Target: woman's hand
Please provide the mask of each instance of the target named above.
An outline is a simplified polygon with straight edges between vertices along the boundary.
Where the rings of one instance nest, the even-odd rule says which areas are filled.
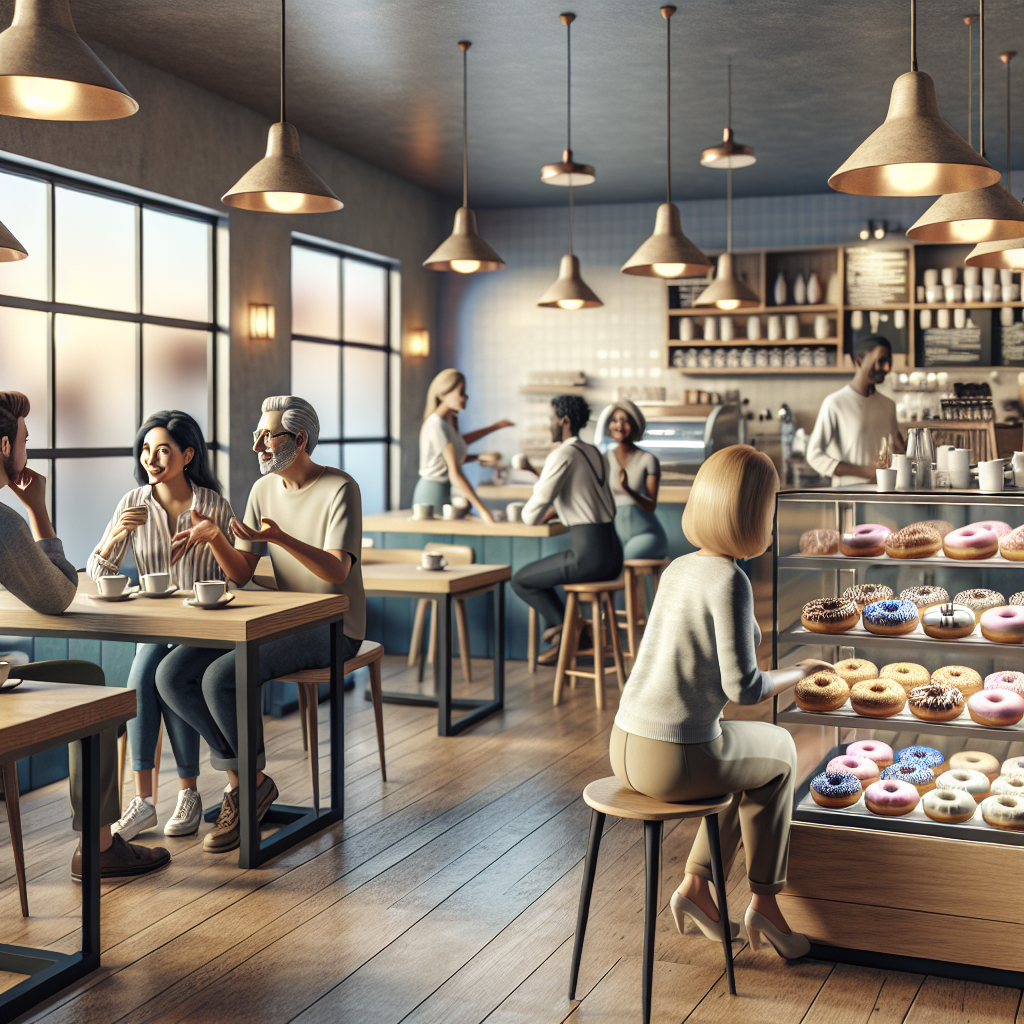
[[[833,671],[833,664],[816,659],[805,659],[797,663],[798,666],[805,670],[805,677],[813,674],[819,671]]]
[[[108,537],[106,543],[99,552],[100,556],[104,558],[109,558],[115,548],[132,535],[136,529],[144,525],[148,520],[148,509],[143,506],[138,506],[124,510],[120,515],[117,524]]]
[[[491,512],[486,506],[481,506],[478,510],[479,518],[486,523],[493,524],[495,521]]]
[[[221,530],[213,520],[193,509],[191,513],[192,527],[176,534],[172,537],[171,548],[171,566],[175,564],[190,550],[197,545],[205,543],[210,544],[223,534]]]
[[[620,468],[619,475],[619,483],[623,490],[630,492],[628,481],[627,473],[624,468]]]

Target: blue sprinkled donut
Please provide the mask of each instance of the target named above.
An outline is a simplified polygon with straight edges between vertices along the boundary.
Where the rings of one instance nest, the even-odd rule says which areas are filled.
[[[884,626],[900,626],[918,619],[918,609],[912,602],[903,600],[891,600],[875,602],[866,606],[863,612],[863,617],[866,623]]]
[[[946,761],[945,757],[938,749],[921,746],[912,746],[898,750],[895,757],[895,762],[908,761],[920,764],[929,768],[934,771]]]
[[[935,776],[933,770],[922,762],[914,761],[902,761],[898,760],[883,770],[881,777],[883,781],[891,779],[907,782],[918,788],[919,793],[935,787]]]
[[[810,786],[812,798],[821,806],[832,807],[844,807],[854,804],[861,796],[862,786],[860,779],[848,772],[826,772],[813,777]]]

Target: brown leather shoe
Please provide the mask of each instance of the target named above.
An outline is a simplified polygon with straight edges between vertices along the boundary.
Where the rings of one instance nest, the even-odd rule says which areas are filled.
[[[111,846],[100,854],[100,878],[108,878],[141,875],[158,869],[170,862],[170,854],[167,849],[160,847],[149,847],[125,842],[119,835],[114,835]],[[71,874],[74,881],[82,882],[82,844],[80,839],[78,846],[73,856],[71,868]]]
[[[229,791],[225,792],[220,814],[213,828],[204,839],[203,847],[206,852],[219,853],[228,852],[238,848],[240,844],[240,818],[238,801],[239,791],[238,787],[234,787]],[[262,783],[256,788],[257,822],[262,820],[279,794],[276,786],[271,778],[265,775]]]

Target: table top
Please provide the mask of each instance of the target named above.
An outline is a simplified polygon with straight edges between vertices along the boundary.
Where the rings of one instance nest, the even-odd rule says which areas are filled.
[[[456,594],[474,591],[506,581],[511,578],[511,567],[507,565],[474,564],[463,566],[451,566],[439,571],[422,570],[417,565],[408,563],[369,563],[362,566],[364,590],[369,597],[380,592],[419,594]]]
[[[87,736],[136,716],[136,694],[129,689],[102,686],[49,683],[30,680],[22,683],[16,689],[0,694],[0,762],[5,763]]]
[[[539,538],[556,536],[567,532],[568,528],[559,522],[533,526],[518,522],[505,521],[488,524],[474,516],[456,520],[446,520],[439,517],[429,520],[412,518],[412,510],[398,510],[363,516],[363,532],[382,532],[466,536],[526,537]]]

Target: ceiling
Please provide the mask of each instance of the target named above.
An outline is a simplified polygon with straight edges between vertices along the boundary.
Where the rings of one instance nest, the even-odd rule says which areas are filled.
[[[288,118],[303,131],[444,195],[456,197],[461,189],[461,39],[470,39],[470,205],[480,208],[564,204],[566,191],[539,183],[540,165],[557,160],[565,143],[565,35],[558,12],[573,9],[573,146],[578,160],[596,165],[597,183],[577,191],[579,202],[651,201],[664,196],[665,163],[664,25],[657,0],[292,0],[288,4]],[[722,196],[725,175],[698,166],[700,150],[719,141],[725,121],[725,64],[731,54],[734,62],[734,127],[739,141],[756,147],[758,163],[735,174],[736,195],[776,195],[827,191],[826,178],[884,118],[892,80],[909,68],[909,3],[905,0],[682,0],[673,21],[673,191],[677,200]],[[272,0],[70,0],[81,34],[276,119],[280,4]],[[962,17],[977,5],[961,0],[931,0],[918,6],[918,66],[934,77],[944,117],[967,134],[967,30]],[[999,168],[1005,163],[1005,72],[998,52],[1019,49],[1012,100],[1018,115],[1024,114],[1024,5],[1015,0],[991,0],[986,9],[987,153]],[[1017,116],[1016,166],[1024,166],[1024,125]],[[0,12],[9,20],[13,0],[0,0]]]

